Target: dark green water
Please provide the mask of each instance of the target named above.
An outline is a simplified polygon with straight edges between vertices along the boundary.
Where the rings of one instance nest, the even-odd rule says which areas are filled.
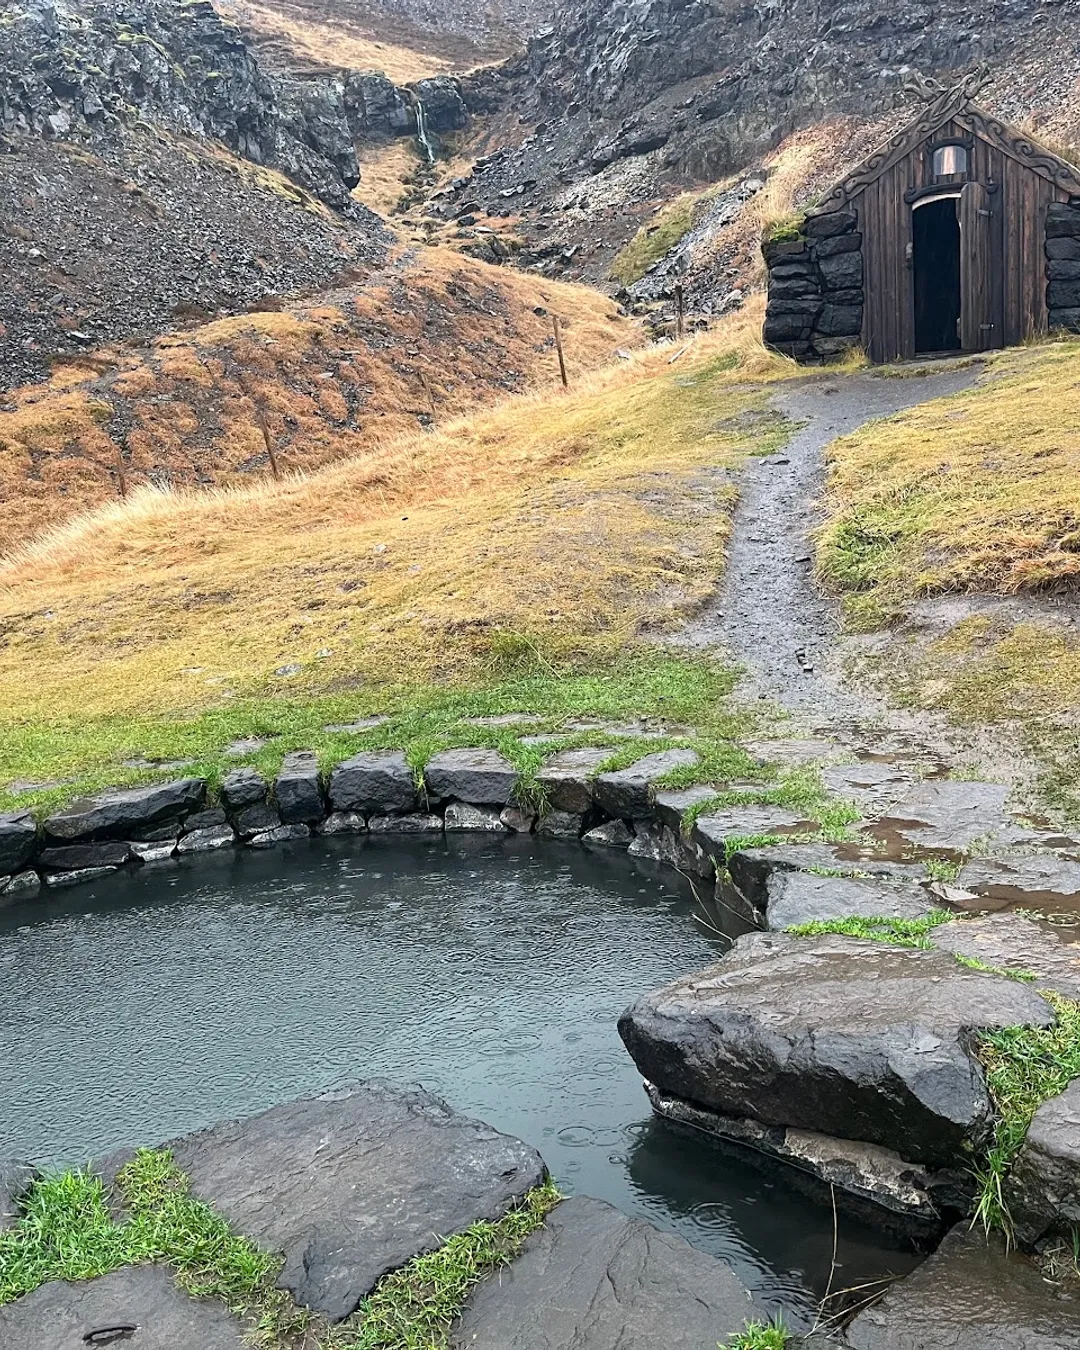
[[[832,1249],[832,1213],[698,1137],[653,1120],[636,1071],[617,1036],[615,1019],[638,993],[715,960],[725,945],[693,920],[693,900],[677,874],[571,844],[467,838],[450,842],[330,841],[266,853],[245,852],[144,869],[0,914],[0,1029],[4,1062],[0,1152],[52,1163],[83,1163],[121,1144],[153,1144],[222,1118],[254,1111],[347,1078],[380,1077],[422,1083],[460,1109],[535,1144],[564,1188],[607,1199],[730,1261],[765,1301],[801,1321],[827,1283]],[[836,1288],[912,1267],[913,1258],[882,1232],[841,1219]]]

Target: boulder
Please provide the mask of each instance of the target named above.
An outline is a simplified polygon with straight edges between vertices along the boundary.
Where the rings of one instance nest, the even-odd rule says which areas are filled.
[[[132,856],[131,846],[127,842],[107,842],[46,848],[40,855],[38,863],[43,870],[51,872],[66,872],[89,868],[104,867],[116,868],[125,864]]]
[[[326,836],[344,834],[357,834],[366,833],[368,828],[365,818],[357,812],[334,812],[325,819],[318,827],[318,833]]]
[[[766,910],[768,881],[775,873],[787,871],[807,871],[854,877],[878,877],[915,882],[926,880],[926,871],[922,865],[897,863],[860,851],[854,847],[812,843],[808,844],[783,844],[737,850],[728,857],[728,868],[732,881],[746,899],[759,911]]]
[[[931,935],[934,945],[955,955],[976,960],[998,969],[1035,976],[1034,985],[1037,989],[1050,989],[1069,999],[1080,1000],[1080,947],[1069,941],[1070,930],[1050,929],[1033,920],[1015,914],[999,914],[959,920],[938,926]]]
[[[862,286],[863,274],[863,261],[861,251],[839,251],[826,256],[819,255],[818,267],[827,290],[857,289]]]
[[[311,751],[298,751],[286,755],[275,782],[274,793],[282,824],[311,824],[322,819],[326,812],[321,785],[317,757]]]
[[[44,826],[47,839],[55,843],[83,842],[136,837],[138,832],[146,828],[180,820],[204,806],[207,788],[206,779],[190,778],[108,793],[91,798],[78,800],[49,818]]]
[[[3,892],[4,904],[14,903],[38,891],[41,885],[41,879],[35,871],[24,871],[8,879]]]
[[[311,830],[308,825],[301,823],[294,824],[281,824],[265,832],[253,836],[249,841],[249,847],[260,849],[275,847],[282,844],[304,840],[310,838]]]
[[[511,801],[518,778],[518,770],[496,750],[465,748],[444,751],[432,757],[424,769],[424,782],[429,793],[439,798],[448,798],[474,805],[505,806]]]
[[[964,1222],[950,1232],[935,1253],[908,1277],[892,1284],[883,1299],[858,1315],[847,1329],[847,1344],[854,1350],[998,1350],[1074,1350],[1080,1342],[1080,1299],[1067,1290],[1050,1286],[1035,1263],[1015,1251],[1009,1253],[1000,1235],[985,1236],[981,1229]]]
[[[185,854],[207,852],[231,846],[237,841],[232,826],[225,824],[197,830],[184,835],[179,841],[176,847],[177,854]]]
[[[594,799],[610,816],[628,819],[644,819],[651,814],[651,786],[655,781],[678,768],[696,765],[701,761],[699,755],[689,747],[656,752],[645,757],[624,769],[598,775],[593,784]]]
[[[536,775],[536,782],[543,790],[546,801],[552,811],[583,814],[593,807],[592,780],[600,765],[613,756],[612,748],[585,747],[560,751],[547,760]]]
[[[182,834],[224,826],[228,822],[223,808],[211,808],[197,813],[187,818],[183,823],[181,829]]]
[[[639,1218],[630,1218],[603,1201],[576,1196],[561,1203],[527,1240],[519,1256],[506,1268],[479,1285],[471,1295],[451,1335],[452,1350],[653,1350],[664,1345],[686,1350],[712,1350],[744,1330],[745,1321],[767,1316],[752,1305],[751,1295],[729,1266]]]
[[[634,840],[634,835],[625,823],[621,820],[612,820],[588,831],[582,836],[584,842],[609,847],[628,848]]]
[[[177,840],[168,840],[160,842],[132,842],[131,847],[132,856],[143,864],[149,864],[167,860],[175,856],[177,848]]]
[[[1049,1235],[1067,1237],[1075,1230],[1080,1230],[1080,1079],[1076,1079],[1059,1096],[1043,1103],[1035,1113],[1024,1142],[1006,1182],[1005,1200],[1020,1239],[1032,1245]]]
[[[769,877],[766,888],[765,925],[770,930],[780,930],[812,922],[834,920],[850,917],[912,919],[924,918],[936,907],[933,899],[925,889],[913,882],[882,879],[822,876],[803,872],[778,872]]]
[[[689,809],[707,802],[715,801],[718,795],[716,788],[706,784],[701,784],[682,789],[669,789],[658,791],[655,795],[653,803],[653,812],[660,821],[677,833],[681,833],[684,816]]]
[[[21,811],[0,813],[0,875],[11,875],[20,871],[33,857],[37,844],[37,830],[31,811]]]
[[[21,1160],[11,1159],[0,1159],[0,1233],[11,1227],[19,1217],[21,1204],[27,1193],[39,1174],[32,1164]]]
[[[368,821],[369,832],[373,834],[420,834],[441,833],[443,829],[443,821],[439,815],[420,813],[391,816],[371,816]]]
[[[276,828],[282,824],[278,811],[264,800],[244,807],[238,811],[234,817],[235,832],[242,838],[248,839]]]
[[[419,1088],[400,1088],[376,1081],[345,1086],[312,1099],[292,1102],[246,1119],[223,1123],[169,1144],[179,1167],[191,1177],[193,1192],[264,1249],[284,1253],[284,1266],[278,1282],[299,1302],[336,1322],[349,1315],[383,1275],[481,1220],[497,1221],[547,1176],[541,1157],[529,1146],[451,1110],[444,1102]]]
[[[974,1033],[983,1028],[1053,1024],[1052,1010],[1034,991],[1012,980],[963,968],[946,953],[828,935],[812,938],[772,933],[740,937],[722,962],[643,997],[621,1017],[618,1030],[643,1076],[663,1092],[726,1114],[879,1144],[915,1161],[943,1167],[965,1163],[989,1138],[994,1117],[982,1070],[972,1050]]]
[[[499,811],[492,808],[478,807],[460,802],[452,802],[447,806],[444,816],[444,827],[446,831],[463,831],[488,832],[502,834],[507,832],[507,827],[503,822]]]
[[[1000,908],[1010,904],[1059,908],[1075,904],[1080,897],[1080,859],[1059,854],[1033,853],[1009,857],[976,859],[962,867],[957,879],[958,886],[979,896],[988,902],[986,908]]]
[[[578,838],[582,833],[585,818],[583,814],[556,810],[548,812],[540,817],[537,827],[537,833],[545,837],[558,838]]]
[[[534,812],[528,812],[515,807],[505,807],[500,814],[500,819],[507,829],[516,833],[530,833],[536,824],[537,817]]]
[[[250,1345],[245,1325],[215,1299],[194,1297],[181,1291],[167,1267],[146,1265],[124,1268],[91,1280],[74,1283],[51,1281],[0,1310],[0,1343],[31,1350],[82,1350],[86,1346],[115,1344],[133,1350],[178,1350],[182,1347],[200,1350],[243,1350]]]
[[[417,798],[414,774],[402,751],[366,751],[357,754],[336,767],[329,777],[329,796],[333,810],[339,812],[348,811],[373,812],[381,815],[412,812],[416,809]]]
[[[221,801],[227,810],[236,812],[248,807],[266,802],[268,785],[260,773],[249,767],[242,767],[230,771],[223,778],[220,791]]]
[[[651,821],[634,821],[634,836],[627,849],[628,855],[637,858],[655,862],[663,861],[663,826]]]
[[[818,829],[817,823],[789,810],[775,806],[750,804],[726,809],[698,817],[690,831],[690,838],[701,850],[723,865],[729,846],[737,841],[807,832],[816,833]]]

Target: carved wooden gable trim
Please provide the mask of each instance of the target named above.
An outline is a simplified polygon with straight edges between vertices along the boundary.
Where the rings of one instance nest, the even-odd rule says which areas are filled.
[[[869,185],[926,141],[945,123],[953,120],[1068,193],[1080,196],[1080,171],[1019,131],[972,103],[963,85],[940,94],[921,115],[894,134],[889,141],[838,182],[807,214],[817,215],[841,209]]]

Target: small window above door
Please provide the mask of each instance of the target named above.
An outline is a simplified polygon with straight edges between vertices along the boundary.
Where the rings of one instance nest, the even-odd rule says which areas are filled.
[[[932,165],[932,172],[935,179],[950,179],[966,175],[968,171],[968,152],[965,146],[953,143],[940,146],[933,150]]]

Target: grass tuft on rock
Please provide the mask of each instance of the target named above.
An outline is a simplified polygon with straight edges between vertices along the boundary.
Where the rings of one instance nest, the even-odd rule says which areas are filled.
[[[795,936],[810,937],[828,934],[837,934],[912,948],[929,949],[933,946],[930,936],[934,928],[955,918],[955,914],[945,910],[937,909],[918,919],[852,916],[827,920],[816,920],[790,927],[784,930]]]
[[[743,1330],[727,1342],[718,1344],[718,1350],[785,1350],[791,1343],[792,1337],[779,1316],[764,1323],[757,1319],[747,1322]]]
[[[985,1161],[975,1170],[979,1188],[975,1216],[988,1229],[999,1228],[1011,1239],[1012,1223],[1004,1195],[1004,1181],[1023,1143],[1035,1113],[1044,1102],[1061,1094],[1073,1079],[1080,1077],[1080,1003],[1050,991],[1039,991],[1053,1009],[1057,1019],[1050,1028],[1019,1026],[986,1033],[980,1038],[978,1054],[985,1068],[987,1085],[999,1117],[994,1139]]]

